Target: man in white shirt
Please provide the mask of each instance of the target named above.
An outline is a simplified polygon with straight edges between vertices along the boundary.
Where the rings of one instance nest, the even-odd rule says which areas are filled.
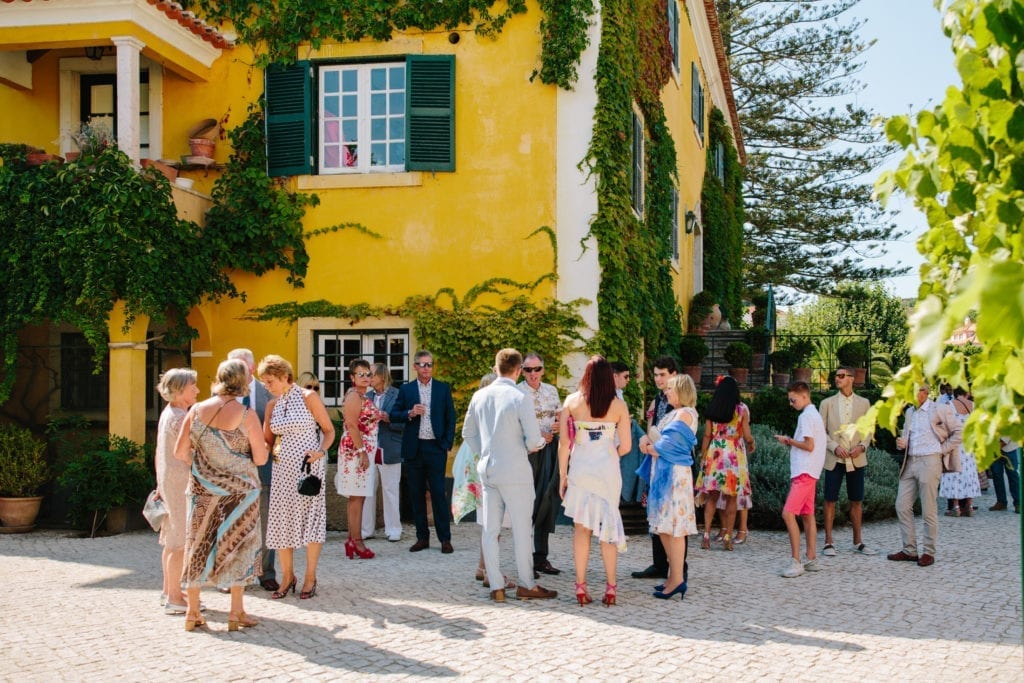
[[[814,509],[817,483],[825,462],[827,439],[824,423],[811,400],[809,384],[797,380],[788,386],[788,400],[792,407],[800,412],[794,437],[775,435],[776,441],[790,448],[791,487],[782,512],[782,517],[786,524],[791,546],[791,563],[780,574],[786,578],[794,578],[801,575],[806,571],[819,571],[821,568],[817,561],[815,552],[816,528]],[[806,563],[800,562],[800,528],[797,522],[797,516],[801,516],[806,542]]]
[[[463,437],[474,453],[481,454],[477,468],[482,485],[482,551],[492,600],[503,603],[505,599],[505,579],[500,569],[498,537],[506,508],[511,522],[518,576],[517,597],[521,599],[548,599],[556,597],[557,593],[534,583],[534,567],[531,555],[533,530],[531,520],[534,495],[533,476],[528,453],[540,450],[546,443],[537,421],[532,401],[514,386],[523,365],[521,354],[514,349],[502,349],[496,356],[495,371],[499,376],[497,380],[475,393],[468,408],[462,432]]]
[[[949,404],[943,405],[929,399],[929,385],[922,384],[917,393],[918,407],[911,406],[907,409],[902,434],[896,441],[897,447],[906,451],[901,469],[895,506],[901,531],[902,549],[886,557],[893,561],[915,561],[921,567],[932,566],[935,558],[938,523],[937,496],[942,473],[942,455],[960,447],[963,428]],[[924,527],[923,552],[919,555],[916,543],[913,504],[920,497]]]

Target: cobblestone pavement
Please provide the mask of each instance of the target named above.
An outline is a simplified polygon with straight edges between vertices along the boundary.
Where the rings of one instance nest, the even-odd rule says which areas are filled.
[[[630,579],[628,573],[648,565],[651,550],[646,536],[634,537],[619,563],[619,605],[608,609],[597,602],[581,609],[572,598],[571,528],[560,527],[551,539],[553,564],[567,571],[540,582],[561,593],[556,601],[491,603],[473,576],[478,554],[478,527],[464,523],[455,528],[455,554],[442,556],[435,541],[429,550],[410,555],[411,528],[400,543],[369,542],[379,557],[368,561],[346,561],[339,533],[330,533],[319,571],[320,593],[312,600],[271,600],[260,588],[246,592],[246,609],[261,621],[259,627],[231,634],[226,631],[228,596],[204,589],[209,632],[184,633],[182,617],[165,616],[158,605],[160,548],[149,531],[89,540],[56,530],[0,537],[0,680],[192,680],[438,678],[573,680],[577,679],[804,680],[1023,680],[1019,515],[986,511],[993,498],[986,496],[975,518],[940,518],[939,556],[932,568],[886,561],[885,554],[900,547],[896,522],[869,524],[864,539],[881,553],[871,558],[849,552],[850,530],[837,530],[838,557],[822,558],[825,570],[790,580],[777,576],[789,553],[785,536],[778,532],[752,532],[751,541],[732,552],[691,550],[690,590],[684,601],[657,601],[650,596],[652,581]],[[600,595],[604,577],[595,547],[589,576],[592,593]],[[503,568],[513,571],[509,539],[502,539]]]

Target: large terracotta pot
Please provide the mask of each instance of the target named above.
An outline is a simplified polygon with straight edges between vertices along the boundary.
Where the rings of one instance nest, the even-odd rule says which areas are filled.
[[[790,380],[790,374],[786,373],[772,373],[772,382],[773,386],[785,388],[789,386]]]
[[[0,497],[0,523],[5,531],[11,533],[26,532],[32,529],[40,508],[42,496],[19,498]]]
[[[854,368],[854,385],[857,387],[863,387],[866,382],[866,375],[867,371],[866,368]]]
[[[737,368],[731,367],[729,369],[729,373],[736,381],[739,385],[743,385],[747,384],[749,377],[749,368]]]
[[[810,382],[812,377],[813,372],[811,368],[794,368],[792,371],[792,377],[793,381],[799,381]]]
[[[127,506],[117,506],[107,511],[105,526],[106,531],[111,534],[117,534],[124,533],[128,528],[128,510]]]
[[[699,388],[701,379],[702,369],[700,365],[695,366],[684,366],[684,372],[691,377],[693,381],[695,386]]]

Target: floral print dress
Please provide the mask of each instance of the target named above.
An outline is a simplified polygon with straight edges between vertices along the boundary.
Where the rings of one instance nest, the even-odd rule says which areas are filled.
[[[354,496],[365,496],[369,494],[367,478],[369,468],[360,468],[360,457],[350,433],[346,427],[340,442],[338,471],[336,475],[336,486],[339,494],[347,497]],[[382,415],[381,411],[375,407],[373,400],[364,396],[357,423],[358,429],[362,437],[362,443],[367,454],[368,462],[372,464],[378,441],[378,428]],[[356,391],[353,387],[349,392]]]
[[[749,410],[745,404],[741,403],[737,405],[732,421],[726,423],[711,422],[711,439],[695,486],[698,493],[697,504],[703,504],[709,494],[716,492],[723,496],[750,496],[751,492],[745,444],[740,429],[743,416],[749,416]]]

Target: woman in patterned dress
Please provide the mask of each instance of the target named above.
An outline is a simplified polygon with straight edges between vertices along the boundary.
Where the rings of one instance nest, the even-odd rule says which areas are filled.
[[[352,386],[346,394],[342,406],[344,430],[339,446],[338,470],[335,478],[338,494],[347,497],[347,508],[349,536],[345,544],[345,550],[347,558],[371,559],[376,555],[364,545],[361,532],[363,503],[369,491],[368,476],[371,454],[376,453],[378,437],[378,424],[384,415],[366,395],[371,382],[372,373],[369,361],[356,359],[349,363],[349,375]]]
[[[976,462],[973,453],[960,445],[960,471],[944,473],[941,477],[939,495],[952,503],[946,513],[949,516],[973,516],[973,498],[981,496],[981,491]],[[956,418],[963,424],[973,409],[973,403],[964,389],[958,387],[953,392],[953,398],[951,402]]]
[[[222,362],[218,368],[213,397],[195,405],[188,411],[176,441],[174,454],[177,459],[191,464],[191,473],[182,583],[187,593],[186,631],[206,624],[200,614],[200,587],[207,583],[230,588],[231,601],[228,628],[233,631],[258,624],[243,609],[244,586],[253,582],[261,565],[261,549],[259,504],[260,488],[257,466],[266,463],[268,455],[258,417],[235,399],[248,394],[249,370],[245,363],[238,359]]]
[[[665,583],[657,587],[653,595],[661,599],[667,599],[678,593],[684,598],[687,589],[686,562],[687,536],[697,532],[692,478],[693,450],[699,418],[695,409],[696,389],[690,375],[680,374],[669,378],[665,393],[669,403],[674,409],[668,422],[660,431],[659,439],[654,444],[648,436],[641,437],[640,449],[654,461],[645,461],[641,468],[649,467],[651,484],[648,496],[650,533],[659,535],[668,557],[669,573]]]
[[[281,588],[270,595],[274,599],[282,599],[290,591],[294,593],[297,581],[294,570],[294,549],[301,546],[306,547],[306,565],[300,599],[309,599],[315,595],[317,586],[316,573],[318,561],[326,535],[326,515],[325,488],[322,484],[318,495],[308,496],[298,493],[298,482],[305,474],[303,465],[309,462],[311,474],[323,480],[325,475],[325,455],[335,436],[334,428],[318,392],[305,389],[294,383],[293,369],[288,361],[278,355],[268,355],[260,361],[257,371],[260,379],[275,398],[268,402],[265,412],[264,433],[267,444],[273,444],[273,473],[270,496],[266,540],[266,547],[278,550],[282,571]]]
[[[164,503],[167,514],[160,528],[159,543],[163,546],[162,559],[164,607],[165,613],[175,615],[184,614],[187,609],[180,582],[184,556],[185,532],[187,521],[186,493],[190,477],[190,467],[174,457],[174,448],[188,409],[195,404],[198,396],[197,371],[186,368],[173,368],[162,374],[157,388],[163,399],[168,402],[161,414],[158,426],[155,459],[157,489],[159,497]]]
[[[701,451],[704,455],[703,464],[696,486],[698,493],[696,503],[704,505],[704,531],[701,549],[710,549],[710,533],[718,497],[725,496],[727,503],[722,526],[726,531],[722,539],[724,548],[731,551],[733,547],[732,530],[736,516],[737,496],[750,494],[750,485],[746,454],[754,452],[754,442],[750,429],[749,409],[741,402],[738,384],[732,377],[726,376],[719,381],[705,415],[706,421]]]
[[[610,364],[603,357],[593,356],[587,364],[577,391],[566,398],[559,420],[559,434],[574,435],[559,442],[559,490],[567,515],[574,520],[574,559],[576,579],[575,592],[580,606],[593,602],[587,590],[586,577],[592,534],[597,532],[606,574],[606,589],[602,602],[607,606],[616,604],[616,587],[617,552],[625,552],[626,538],[618,507],[622,485],[619,459],[631,450],[630,416],[625,401],[616,397],[614,379]],[[574,426],[569,428],[570,417]]]

